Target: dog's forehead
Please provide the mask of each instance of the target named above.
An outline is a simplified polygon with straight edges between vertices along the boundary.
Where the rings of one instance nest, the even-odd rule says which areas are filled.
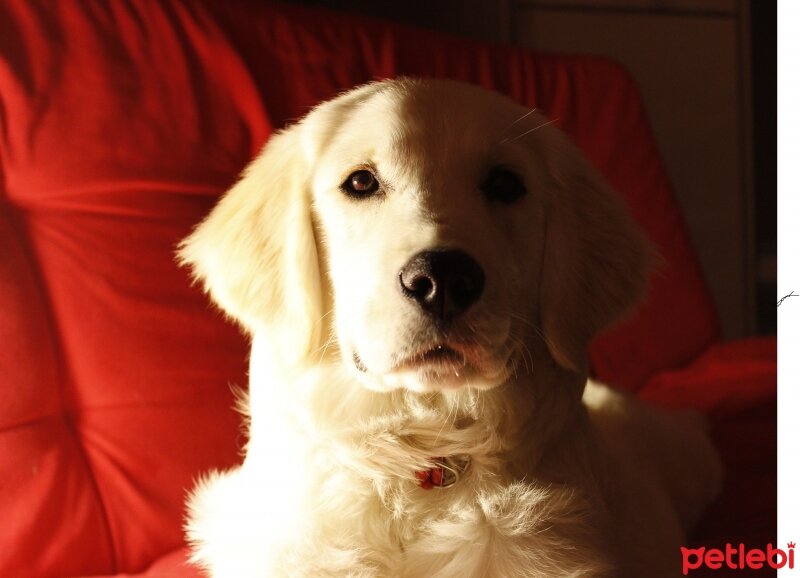
[[[378,91],[365,101],[360,109],[354,110],[347,123],[369,130],[376,130],[375,122],[384,122],[393,144],[401,147],[428,148],[436,149],[435,142],[447,142],[449,149],[453,146],[497,142],[509,126],[527,110],[501,95],[467,84],[443,81],[419,81],[391,84],[384,90]],[[429,147],[418,147],[419,143],[427,143]]]
[[[413,167],[418,171],[484,164],[508,141],[513,141],[514,135],[528,124],[540,122],[539,115],[503,96],[475,86],[452,81],[425,80],[402,80],[378,83],[354,90],[320,107],[310,122],[316,149],[315,159],[330,157],[340,163],[355,165],[368,163],[383,164],[394,170]]]

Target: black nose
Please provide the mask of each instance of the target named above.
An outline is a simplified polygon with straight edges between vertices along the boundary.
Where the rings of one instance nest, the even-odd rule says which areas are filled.
[[[465,252],[458,250],[439,249],[416,253],[399,272],[399,282],[404,295],[418,303],[420,307],[442,323],[447,323],[467,309],[480,298],[484,288],[484,274],[479,264]]]

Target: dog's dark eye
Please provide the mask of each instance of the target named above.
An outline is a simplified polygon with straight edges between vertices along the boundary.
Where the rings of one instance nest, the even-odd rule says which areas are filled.
[[[368,170],[364,169],[351,173],[342,185],[342,188],[345,193],[355,198],[364,198],[369,197],[378,191],[380,185],[374,174]]]
[[[496,201],[507,204],[513,203],[520,198],[526,193],[526,189],[520,177],[510,170],[502,167],[495,167],[490,172],[483,184],[481,188],[489,200]]]

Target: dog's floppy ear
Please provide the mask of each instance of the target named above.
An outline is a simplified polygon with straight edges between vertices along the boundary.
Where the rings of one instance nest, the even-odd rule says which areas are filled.
[[[273,136],[259,156],[247,167],[238,183],[229,190],[208,216],[179,247],[179,258],[182,263],[191,265],[195,278],[202,281],[206,289],[217,303],[251,333],[258,333],[274,339],[274,346],[286,363],[296,363],[314,348],[320,337],[321,300],[320,271],[312,221],[305,163],[299,142],[299,128],[295,127]]]
[[[551,182],[546,219],[545,243],[540,288],[540,322],[548,348],[554,360],[561,366],[574,371],[586,372],[588,364],[588,344],[595,335],[628,312],[643,299],[647,285],[647,274],[653,254],[649,243],[633,220],[617,193],[611,189],[583,155],[558,129],[553,128],[540,145]]]

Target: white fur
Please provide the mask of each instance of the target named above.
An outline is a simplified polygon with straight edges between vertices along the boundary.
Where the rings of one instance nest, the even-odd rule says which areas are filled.
[[[568,140],[543,117],[491,92],[454,82],[405,80],[369,84],[319,106],[298,124],[274,137],[241,179],[182,246],[181,253],[215,300],[253,336],[249,393],[244,403],[250,439],[242,466],[206,477],[192,495],[187,530],[196,562],[217,578],[349,577],[356,578],[497,578],[575,576],[677,576],[684,533],[718,491],[722,469],[699,419],[643,407],[632,398],[586,380],[588,340],[635,305],[645,291],[648,254],[646,243],[617,199]],[[486,284],[481,298],[444,331],[398,289],[398,272],[415,252],[439,247],[457,248],[471,255],[485,272]],[[445,489],[422,490],[413,473],[430,468],[434,457],[468,455],[472,464],[456,485]],[[493,166],[509,167],[523,180],[528,193],[510,205],[487,199],[480,186]],[[340,186],[356,169],[373,170],[382,187],[375,197],[358,200],[346,196]],[[463,364],[419,362],[421,352],[443,342],[463,355]]]

